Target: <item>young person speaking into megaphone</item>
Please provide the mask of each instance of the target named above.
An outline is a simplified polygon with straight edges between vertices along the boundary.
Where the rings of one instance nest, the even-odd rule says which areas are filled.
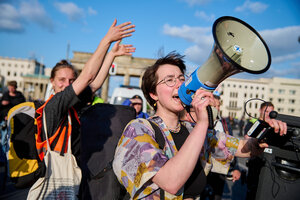
[[[186,67],[182,56],[174,52],[170,52],[167,56],[160,58],[151,66],[146,69],[142,79],[142,90],[148,102],[155,110],[155,115],[147,119],[136,119],[128,123],[117,146],[113,163],[113,169],[120,183],[124,185],[132,199],[140,199],[146,197],[150,199],[194,199],[199,197],[206,184],[206,177],[213,164],[218,172],[227,174],[231,162],[235,156],[244,157],[248,157],[253,154],[259,154],[267,144],[258,144],[256,139],[240,140],[224,133],[220,132],[214,133],[213,129],[208,129],[209,121],[206,106],[215,106],[215,101],[212,93],[201,89],[197,89],[194,94],[191,104],[196,114],[196,124],[180,120],[180,114],[185,109],[178,95],[179,89],[185,82],[185,71]],[[269,122],[272,127],[282,135],[286,133],[286,128],[281,121],[273,120]],[[161,134],[165,143],[162,147],[157,141],[157,135]]]

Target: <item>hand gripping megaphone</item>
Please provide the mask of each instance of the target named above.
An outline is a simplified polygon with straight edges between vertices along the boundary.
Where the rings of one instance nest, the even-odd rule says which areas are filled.
[[[215,42],[211,53],[206,62],[195,70],[180,87],[178,93],[180,99],[185,105],[190,106],[194,94],[196,90],[201,88],[210,91],[214,91],[219,84],[225,79],[230,76],[244,71],[253,74],[259,74],[268,70],[271,63],[271,57],[270,52],[265,42],[256,30],[242,20],[229,16],[225,16],[217,19],[213,25],[212,31]]]

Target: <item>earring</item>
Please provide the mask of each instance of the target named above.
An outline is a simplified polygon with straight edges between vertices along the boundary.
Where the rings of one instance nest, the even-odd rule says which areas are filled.
[[[158,106],[157,105],[156,101],[154,104],[154,107]]]

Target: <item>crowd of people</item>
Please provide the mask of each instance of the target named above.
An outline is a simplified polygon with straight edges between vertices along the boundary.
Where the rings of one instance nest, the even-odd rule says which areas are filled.
[[[178,89],[185,80],[185,69],[184,56],[172,51],[167,55],[157,60],[153,65],[148,67],[143,75],[141,88],[148,103],[154,110],[155,114],[151,116],[142,112],[142,98],[136,95],[125,101],[122,105],[131,106],[136,110],[136,118],[127,125],[118,144],[112,165],[115,174],[119,181],[126,189],[132,199],[138,199],[143,198],[147,200],[154,199],[199,199],[209,184],[214,190],[214,199],[221,199],[226,177],[230,175],[233,181],[240,180],[241,173],[235,160],[236,157],[242,157],[259,156],[268,145],[264,143],[260,143],[254,138],[233,137],[232,130],[238,124],[240,128],[240,136],[244,135],[243,130],[245,126],[244,118],[237,124],[233,118],[224,118],[220,116],[219,108],[220,104],[219,97],[199,88],[195,93],[190,107],[184,106],[178,96]],[[67,133],[72,152],[80,168],[80,142],[81,138],[80,123],[80,110],[92,101],[94,97],[93,93],[101,87],[108,74],[109,69],[115,57],[125,55],[131,55],[136,49],[131,45],[121,44],[121,40],[132,35],[135,26],[128,21],[119,25],[115,20],[91,57],[88,61],[79,76],[71,64],[65,60],[60,61],[53,67],[50,79],[54,92],[42,107],[38,109],[36,145],[39,157],[43,161],[47,148],[47,138],[49,138],[50,148],[57,147],[58,137]],[[13,81],[8,83],[8,92],[3,95],[1,106],[6,108],[1,115],[1,119],[5,120],[8,109],[15,105],[25,101],[24,96],[16,90],[17,86]],[[280,136],[287,133],[286,123],[265,117],[263,118]],[[209,116],[206,108],[210,106],[216,108],[215,122],[213,130],[209,128]],[[165,142],[164,146],[160,148],[155,138],[156,133],[152,125],[157,126],[163,135]],[[249,194],[255,189],[255,180],[249,184]],[[263,104],[261,110],[262,117],[267,112]],[[268,108],[275,108],[270,104]],[[112,49],[108,51],[113,42]]]

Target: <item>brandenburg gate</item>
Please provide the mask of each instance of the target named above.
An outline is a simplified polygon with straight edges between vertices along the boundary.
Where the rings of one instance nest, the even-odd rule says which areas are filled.
[[[130,77],[138,77],[140,78],[140,82],[139,86],[141,83],[141,78],[144,72],[145,68],[146,68],[154,63],[155,63],[156,59],[139,58],[130,56],[120,56],[115,58],[113,64],[117,66],[114,75],[119,76],[123,76],[124,78],[123,84],[125,85],[129,85],[130,81]],[[92,53],[81,52],[77,51],[73,51],[73,57],[70,61],[75,68],[79,71],[79,74],[81,72],[85,64],[88,60],[91,57]],[[109,74],[102,87],[101,94],[101,98],[107,103],[108,95],[109,83],[109,79],[111,75]]]

